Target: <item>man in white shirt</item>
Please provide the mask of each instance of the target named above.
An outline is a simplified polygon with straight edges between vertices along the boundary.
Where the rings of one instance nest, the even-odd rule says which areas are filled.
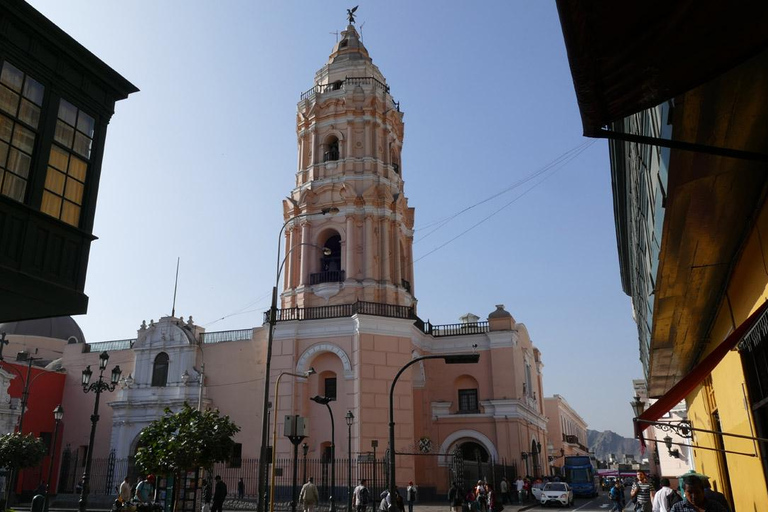
[[[671,507],[669,503],[669,496],[678,493],[670,487],[670,482],[668,478],[661,478],[660,481],[661,488],[656,492],[652,501],[652,512],[669,512]]]
[[[523,502],[523,492],[524,482],[523,480],[519,475],[516,481],[516,488],[518,496],[518,500],[521,505]]]

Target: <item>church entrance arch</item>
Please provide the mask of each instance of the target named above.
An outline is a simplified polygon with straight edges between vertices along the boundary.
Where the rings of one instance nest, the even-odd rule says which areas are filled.
[[[456,449],[461,455],[463,463],[463,472],[462,477],[466,485],[473,485],[479,480],[486,480],[491,470],[490,464],[491,462],[489,452],[480,443],[473,441],[466,441],[459,444]]]

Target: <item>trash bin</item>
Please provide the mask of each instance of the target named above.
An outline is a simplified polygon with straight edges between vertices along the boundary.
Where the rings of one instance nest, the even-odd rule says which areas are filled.
[[[33,497],[31,504],[30,512],[43,512],[45,503],[45,496],[42,494],[38,494]]]

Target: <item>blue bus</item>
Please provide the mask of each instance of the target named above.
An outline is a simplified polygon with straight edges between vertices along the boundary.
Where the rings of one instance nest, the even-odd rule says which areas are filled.
[[[594,464],[589,456],[566,456],[564,459],[564,464],[562,469],[565,480],[571,487],[575,496],[584,497],[594,497],[598,496],[599,480]]]

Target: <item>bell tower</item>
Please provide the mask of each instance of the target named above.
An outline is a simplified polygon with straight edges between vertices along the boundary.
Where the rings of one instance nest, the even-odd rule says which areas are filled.
[[[403,306],[415,306],[412,252],[414,209],[409,207],[405,196],[401,155],[404,131],[403,114],[391,95],[385,78],[370,57],[353,24],[355,20],[350,15],[350,22],[334,47],[328,61],[315,75],[314,86],[301,96],[297,114],[298,167],[295,187],[284,202],[285,236],[285,265],[281,300],[283,308],[349,304],[361,301]]]

